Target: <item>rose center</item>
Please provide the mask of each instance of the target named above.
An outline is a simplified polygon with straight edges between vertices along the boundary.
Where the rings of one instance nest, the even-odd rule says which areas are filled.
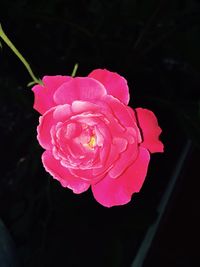
[[[96,145],[96,139],[94,135],[92,137],[91,135],[89,142],[88,141],[85,145],[84,143],[84,146],[90,149],[94,149],[94,148]]]
[[[90,139],[89,143],[88,144],[88,145],[92,150],[96,144],[96,141],[95,136],[92,136]]]

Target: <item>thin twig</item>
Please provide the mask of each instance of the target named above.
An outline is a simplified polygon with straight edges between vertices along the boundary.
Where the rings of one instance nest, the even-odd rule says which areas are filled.
[[[33,80],[33,83],[39,84],[43,84],[41,80],[36,78],[36,77],[33,72],[29,64],[26,60],[18,50],[7,36],[3,30],[1,24],[0,25],[0,36],[2,39],[14,53],[20,60],[24,65],[30,75]]]

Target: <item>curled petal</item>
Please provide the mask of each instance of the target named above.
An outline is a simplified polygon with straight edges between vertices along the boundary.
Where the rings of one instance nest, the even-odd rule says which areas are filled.
[[[54,123],[55,123],[53,117],[53,113],[55,109],[54,107],[47,112],[45,116],[41,116],[39,119],[39,124],[37,128],[37,138],[40,145],[45,149],[46,149],[50,150],[52,146],[51,139],[52,141],[51,133],[51,129]]]
[[[162,131],[158,124],[157,118],[156,117],[152,111],[145,109],[141,108],[137,108],[136,111],[137,116],[139,125],[143,136],[143,141],[141,144],[141,146],[146,148],[152,153],[159,152],[163,152],[164,148],[163,144],[162,143],[159,139],[159,136]]]
[[[118,205],[122,205],[128,203],[131,199],[132,193],[139,192],[145,179],[147,172],[150,156],[148,150],[144,149],[145,148],[140,148],[139,154],[137,160],[128,168],[126,170],[121,176],[116,179],[112,179],[108,174],[100,181],[94,185],[92,185],[92,191],[95,198],[99,203],[106,207],[110,207]]]
[[[126,79],[114,72],[111,72],[105,69],[96,69],[89,74],[88,77],[96,79],[104,85],[106,89],[108,94],[113,96],[120,100],[122,102],[127,105],[129,101],[129,90]]]
[[[91,78],[87,78],[77,77],[59,87],[59,89],[55,92],[54,96],[54,100],[56,104],[63,104],[67,103],[70,104],[74,101],[79,100],[86,100],[84,101],[90,100],[99,99],[105,95],[106,94],[106,90],[103,85],[99,82]]]
[[[89,184],[85,182],[81,179],[72,175],[68,170],[68,169],[62,166],[59,161],[55,159],[52,155],[50,151],[45,151],[42,156],[42,160],[45,170],[51,174],[54,178],[60,182],[63,187],[67,187],[72,190],[73,190],[74,193],[79,194],[85,191],[89,188],[90,184]]]
[[[54,101],[53,96],[58,87],[72,79],[70,76],[62,76],[59,75],[55,76],[44,76],[42,80],[44,84],[45,85],[35,85],[32,89],[32,90],[34,93],[34,106],[33,106],[35,110],[42,114],[46,112],[48,110],[56,105]]]
[[[67,105],[62,105],[55,107],[54,107],[47,111],[44,115],[39,118],[39,124],[37,128],[37,134],[38,132],[37,138],[41,146],[45,149],[51,149],[52,145],[51,129],[53,125],[54,125],[59,121],[64,121],[70,116],[71,112],[70,106],[66,104]]]

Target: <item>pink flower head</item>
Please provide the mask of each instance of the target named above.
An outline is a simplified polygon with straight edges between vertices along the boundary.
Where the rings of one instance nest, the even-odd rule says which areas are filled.
[[[60,182],[63,187],[67,187],[77,194],[84,192],[91,186],[94,197],[102,205],[108,207],[125,204],[129,202],[133,193],[139,192],[146,176],[151,153],[158,152],[163,152],[163,145],[159,139],[161,131],[155,116],[151,111],[141,108],[132,109],[128,106],[129,98],[129,91],[127,83],[125,79],[116,73],[100,69],[96,69],[90,73],[87,77],[79,77],[73,78],[69,76],[45,76],[43,79],[43,85],[37,85],[32,88],[35,96],[34,108],[43,115],[39,119],[38,133],[37,137],[40,144],[45,150],[42,156],[42,161],[45,169],[56,179]]]

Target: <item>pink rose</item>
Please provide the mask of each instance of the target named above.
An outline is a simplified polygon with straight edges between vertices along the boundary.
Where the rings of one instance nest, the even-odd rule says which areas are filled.
[[[33,90],[35,97],[34,108],[43,115],[39,119],[38,133],[37,137],[40,144],[45,150],[42,156],[42,161],[45,169],[65,187],[72,189],[74,193],[78,194],[84,192],[91,186],[92,191],[96,200],[104,206],[108,207],[125,204],[129,202],[134,192],[139,192],[146,176],[151,153],[158,152],[163,152],[163,145],[159,139],[161,131],[154,113],[146,109],[138,108],[134,110],[127,106],[129,99],[129,91],[126,80],[116,73],[100,69],[92,71],[87,77],[79,77],[73,78],[69,76],[45,76],[43,79],[44,86],[38,85],[34,86]]]

